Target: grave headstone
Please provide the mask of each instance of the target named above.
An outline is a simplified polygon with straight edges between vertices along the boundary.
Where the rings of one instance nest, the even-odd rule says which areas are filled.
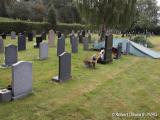
[[[48,43],[44,42],[42,42],[40,43],[39,54],[39,59],[42,60],[49,58],[48,57]]]
[[[12,31],[11,34],[11,39],[16,39],[16,32]]]
[[[36,30],[33,30],[32,33],[33,33],[33,37],[37,36],[36,35]]]
[[[24,35],[19,35],[18,38],[18,51],[25,50],[26,50],[26,39]]]
[[[13,95],[12,99],[15,100],[26,96],[32,92],[32,63],[28,62],[21,61],[15,64],[13,64],[12,69],[12,95]]]
[[[47,37],[46,32],[42,32],[41,34],[42,38],[42,40],[46,40],[46,35]]]
[[[116,59],[120,59],[121,58],[122,50],[122,43],[119,43],[117,49]]]
[[[71,43],[72,53],[77,53],[78,51],[78,42],[77,37],[73,36],[70,37],[71,41],[70,39]]]
[[[42,36],[36,36],[36,45],[34,45],[35,48],[39,48],[41,42],[43,41]]]
[[[58,37],[57,46],[57,56],[61,55],[64,51],[65,53],[65,37],[62,35],[59,39]]]
[[[2,37],[0,37],[0,53],[4,53],[4,43]]]
[[[32,32],[28,32],[28,41],[33,41],[33,33]]]
[[[58,82],[63,82],[63,81],[71,79],[71,54],[65,52],[63,53],[59,56],[59,75],[53,78],[53,80],[57,81]]]
[[[17,62],[17,57],[18,59],[17,55],[18,57],[17,52],[17,46],[13,45],[8,45],[10,46],[5,47],[5,66],[10,66],[15,63]]]
[[[55,45],[55,34],[53,30],[50,30],[49,32],[48,39],[48,43],[50,47],[54,47]]]
[[[89,50],[89,42],[87,38],[88,37],[83,37],[83,49],[85,50]]]
[[[104,63],[107,63],[112,62],[113,58],[112,57],[112,49],[113,39],[113,35],[109,34],[110,35],[106,35],[105,40],[105,52],[104,59]]]

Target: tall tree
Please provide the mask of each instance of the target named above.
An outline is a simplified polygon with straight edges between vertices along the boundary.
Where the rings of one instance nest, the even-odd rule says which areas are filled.
[[[77,3],[80,9],[81,13],[81,14],[85,19],[86,17],[87,22],[92,23],[94,23],[98,25],[102,25],[102,32],[101,39],[103,38],[106,30],[106,28],[115,27],[120,27],[125,28],[129,26],[131,24],[134,17],[136,13],[136,4],[137,0],[76,0]]]

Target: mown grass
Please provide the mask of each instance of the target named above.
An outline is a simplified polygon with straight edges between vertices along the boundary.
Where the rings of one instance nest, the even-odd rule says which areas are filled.
[[[82,46],[83,45],[79,45],[79,54],[72,54],[72,78],[71,80],[61,84],[51,82],[51,77],[58,75],[58,59],[56,55],[56,48],[49,48],[49,59],[42,61],[37,60],[38,54],[38,49],[33,48],[33,42],[27,42],[27,51],[18,52],[19,60],[27,61],[31,61],[33,64],[33,94],[20,100],[12,102],[6,103],[0,103],[0,120],[68,120],[109,120],[113,119],[118,120],[122,119],[125,120],[130,120],[134,119],[139,120],[145,120],[160,119],[160,61],[158,60],[147,58],[143,58],[127,55],[129,56],[124,56],[119,60],[114,60],[113,63],[105,65],[97,65],[95,70],[86,69],[83,64],[83,59],[89,57],[97,52],[94,51],[83,51]],[[112,114],[114,112],[131,112],[140,113],[157,112],[158,116],[156,117],[113,117]],[[0,87],[6,87],[11,81],[11,69],[0,69]],[[156,50],[160,50],[159,42],[160,37],[155,36],[150,38],[154,45]],[[12,40],[8,37],[5,41],[5,45],[12,44],[17,44],[17,40]],[[71,52],[70,47],[69,40],[67,37],[66,44],[66,51]],[[4,62],[3,56],[4,55],[0,54],[0,63]]]

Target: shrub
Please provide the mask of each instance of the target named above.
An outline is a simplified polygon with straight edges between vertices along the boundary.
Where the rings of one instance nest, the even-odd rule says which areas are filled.
[[[147,44],[147,47],[151,48],[155,46],[148,40],[143,36],[137,36],[133,38],[135,39],[133,41],[140,44],[144,45]]]
[[[59,23],[56,25],[55,25],[52,27],[52,25],[46,22],[36,22],[20,21],[21,20],[17,21],[19,20],[15,21],[1,22],[0,23],[0,33],[6,32],[7,33],[11,33],[9,32],[14,31],[18,33],[21,32],[25,31],[29,31],[36,30],[38,32],[40,32],[44,30],[47,31],[52,28],[56,30],[59,31],[63,32],[64,33],[68,33],[72,31],[73,30],[77,31],[78,30],[82,30],[88,28],[84,25],[78,24],[73,24]]]

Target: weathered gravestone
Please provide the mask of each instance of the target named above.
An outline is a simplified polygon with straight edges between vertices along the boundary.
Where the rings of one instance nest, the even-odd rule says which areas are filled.
[[[107,63],[112,62],[113,58],[112,57],[112,49],[113,39],[113,35],[109,34],[110,35],[106,35],[105,38],[105,50],[104,59],[104,63]]]
[[[46,40],[46,35],[47,37],[46,32],[42,32],[41,34],[42,38],[42,40]]]
[[[54,47],[55,45],[55,34],[53,30],[50,30],[49,32],[48,39],[48,43],[50,47]]]
[[[72,51],[72,53],[77,53],[78,51],[78,42],[77,37],[73,36],[70,36],[71,45]]]
[[[40,44],[43,40],[41,35],[39,36],[37,36],[36,39],[36,45],[34,45],[35,48],[39,48]]]
[[[87,37],[83,37],[83,49],[85,50],[89,50],[89,42]]]
[[[11,34],[11,39],[16,39],[16,32],[12,31]]]
[[[39,59],[42,60],[49,58],[48,57],[48,43],[44,42],[42,42],[40,43],[39,54]]]
[[[65,52],[63,53],[59,56],[59,75],[53,78],[52,80],[54,80],[58,82],[62,82],[66,80],[69,80],[71,77],[71,54]]]
[[[28,32],[28,41],[33,41],[33,33],[32,32]]]
[[[57,56],[61,55],[64,51],[65,53],[65,38],[63,34],[59,39],[58,37],[57,46]]]
[[[5,47],[5,66],[10,66],[15,63],[17,62],[17,57],[18,59],[17,55],[18,57],[17,52],[17,46],[13,45],[8,45],[10,46]]]
[[[18,38],[18,51],[25,50],[26,50],[26,39],[24,35],[19,35]]]
[[[21,61],[17,63],[12,66],[12,86],[11,84],[12,89],[12,93],[13,97],[12,98],[13,100],[21,98],[27,95],[32,92],[32,63],[28,62],[25,62]]]
[[[6,39],[6,33],[3,32],[0,36],[4,39]]]
[[[121,58],[122,50],[122,43],[119,43],[117,49],[116,59],[120,59]]]
[[[32,33],[33,33],[33,37],[37,36],[36,35],[36,30],[33,30]]]
[[[4,53],[4,43],[2,37],[0,35],[0,53]]]

